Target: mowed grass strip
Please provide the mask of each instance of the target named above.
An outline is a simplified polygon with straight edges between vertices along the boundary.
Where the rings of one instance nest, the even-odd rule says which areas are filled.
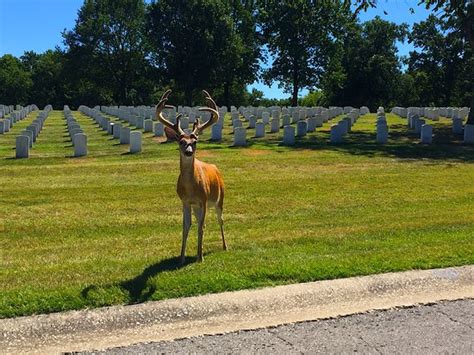
[[[0,318],[116,304],[124,304],[224,291],[402,270],[472,264],[474,260],[474,186],[470,183],[474,174],[474,148],[463,145],[451,132],[448,119],[434,123],[434,145],[420,146],[418,137],[407,130],[405,120],[387,114],[390,131],[389,144],[382,146],[375,144],[375,114],[361,117],[342,145],[329,145],[330,122],[297,142],[294,148],[279,146],[283,132],[268,135],[263,139],[250,139],[248,148],[231,148],[231,127],[226,123],[223,143],[209,142],[209,131],[204,134],[198,146],[198,158],[217,165],[224,175],[227,190],[224,205],[225,228],[229,251],[222,251],[218,227],[213,209],[209,210],[204,239],[205,262],[195,263],[197,231],[194,219],[188,243],[188,263],[180,269],[177,259],[181,243],[181,205],[175,189],[179,168],[179,155],[176,143],[163,143],[149,132],[143,135],[143,153],[127,155],[128,146],[118,144],[89,118],[77,112],[73,113],[88,137],[89,157],[73,158],[62,112],[52,111],[29,159],[14,160],[10,151],[0,150],[1,215],[0,220]],[[248,130],[249,140],[255,131]]]

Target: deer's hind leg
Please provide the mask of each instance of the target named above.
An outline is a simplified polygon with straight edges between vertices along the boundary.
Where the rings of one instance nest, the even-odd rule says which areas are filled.
[[[227,247],[224,235],[224,230],[222,214],[223,212],[223,201],[221,200],[222,201],[218,201],[215,206],[217,218],[218,222],[220,226],[222,240],[223,246],[223,250],[227,250]]]

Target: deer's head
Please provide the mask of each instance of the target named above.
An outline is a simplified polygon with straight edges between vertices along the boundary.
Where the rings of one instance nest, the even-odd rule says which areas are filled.
[[[162,111],[165,108],[174,108],[174,106],[168,105],[166,104],[171,91],[172,90],[167,90],[162,96],[156,108],[156,116],[159,121],[174,132],[180,149],[180,154],[185,157],[194,157],[199,136],[203,130],[217,122],[219,115],[217,106],[215,102],[207,91],[203,90],[208,106],[199,108],[199,111],[207,111],[211,113],[211,118],[206,123],[202,124],[196,119],[191,133],[186,133],[180,126],[180,120],[183,114],[179,114],[176,118],[176,123],[172,123],[163,116]]]

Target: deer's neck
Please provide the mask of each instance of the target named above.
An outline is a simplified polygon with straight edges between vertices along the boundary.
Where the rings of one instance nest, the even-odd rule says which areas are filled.
[[[185,179],[194,179],[194,174],[195,160],[194,155],[190,157],[188,157],[182,154],[180,154],[180,175]]]

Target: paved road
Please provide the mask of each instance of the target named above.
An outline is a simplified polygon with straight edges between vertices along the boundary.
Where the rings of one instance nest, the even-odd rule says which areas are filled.
[[[104,352],[108,354],[129,353],[244,353],[334,353],[395,354],[432,354],[437,353],[474,354],[474,300],[470,299],[401,309],[377,311],[334,319],[306,322],[250,331],[242,331],[221,335],[188,338],[171,342],[163,342],[140,344],[122,348],[110,349]]]

